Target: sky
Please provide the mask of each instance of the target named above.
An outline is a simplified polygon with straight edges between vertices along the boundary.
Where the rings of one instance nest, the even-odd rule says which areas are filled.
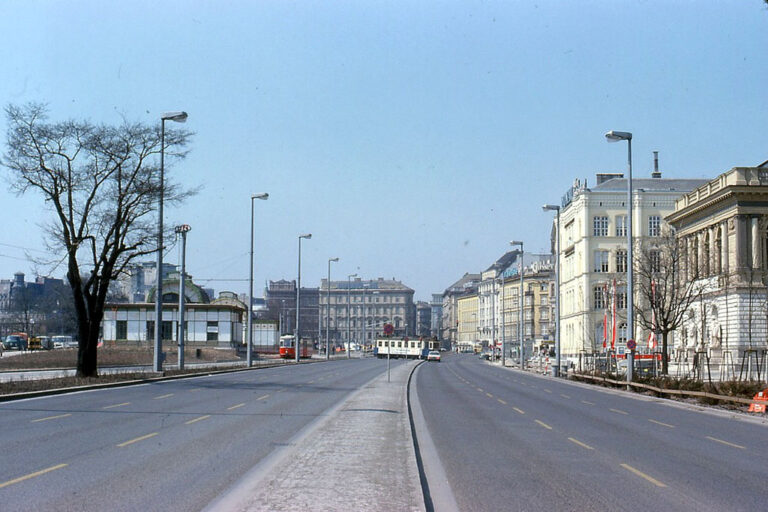
[[[607,144],[603,135],[610,130],[633,132],[633,176],[648,177],[657,149],[663,177],[713,178],[735,166],[754,166],[768,160],[768,8],[763,0],[534,1],[169,1],[3,0],[0,4],[1,105],[47,102],[51,121],[75,119],[118,125],[124,120],[158,124],[162,112],[184,110],[190,114],[184,128],[195,132],[188,157],[165,170],[168,178],[199,189],[199,194],[180,207],[166,208],[166,225],[188,224],[187,271],[202,286],[241,293],[248,291],[251,193],[269,192],[269,200],[255,202],[255,294],[260,295],[266,280],[297,278],[298,235],[312,232],[313,238],[302,242],[302,285],[316,287],[327,274],[329,257],[341,258],[332,267],[333,281],[356,272],[365,279],[396,278],[415,290],[415,299],[429,300],[468,272],[482,272],[509,248],[508,240],[524,240],[526,251],[548,253],[552,214],[541,210],[543,203],[557,203],[576,178],[593,184],[596,172],[625,172],[626,144]],[[0,279],[10,279],[15,272],[64,277],[64,266],[34,264],[46,247],[41,225],[52,217],[39,193],[17,196],[9,190],[8,170],[2,167],[0,185]],[[173,249],[164,261],[179,263],[179,250]],[[0,119],[3,153],[7,121]]]

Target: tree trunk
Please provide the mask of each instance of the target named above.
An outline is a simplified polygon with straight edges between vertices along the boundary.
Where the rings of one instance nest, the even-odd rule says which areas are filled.
[[[668,332],[664,331],[662,334],[662,372],[661,370],[662,375],[668,375]]]

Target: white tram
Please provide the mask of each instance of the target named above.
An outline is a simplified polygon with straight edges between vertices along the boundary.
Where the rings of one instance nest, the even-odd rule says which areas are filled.
[[[374,356],[381,358],[391,357],[392,358],[421,358],[425,359],[430,350],[440,350],[440,342],[433,339],[411,339],[407,337],[401,338],[377,338],[375,344],[373,351]]]

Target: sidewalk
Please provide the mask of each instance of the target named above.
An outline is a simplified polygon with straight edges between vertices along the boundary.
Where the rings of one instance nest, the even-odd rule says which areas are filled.
[[[425,511],[410,426],[407,405],[407,382],[411,371],[418,362],[411,361],[403,364],[392,364],[391,382],[387,382],[386,372],[370,382],[314,425],[306,429],[291,444],[268,458],[249,472],[225,494],[205,509],[212,511],[398,511]]]

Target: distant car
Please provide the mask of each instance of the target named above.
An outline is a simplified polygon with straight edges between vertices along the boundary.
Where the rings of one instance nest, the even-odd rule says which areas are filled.
[[[26,344],[25,340],[21,336],[15,335],[7,335],[3,344],[4,350],[26,350]]]
[[[428,353],[427,357],[427,361],[433,361],[440,362],[441,358],[440,352],[436,351],[437,350],[433,350]]]

